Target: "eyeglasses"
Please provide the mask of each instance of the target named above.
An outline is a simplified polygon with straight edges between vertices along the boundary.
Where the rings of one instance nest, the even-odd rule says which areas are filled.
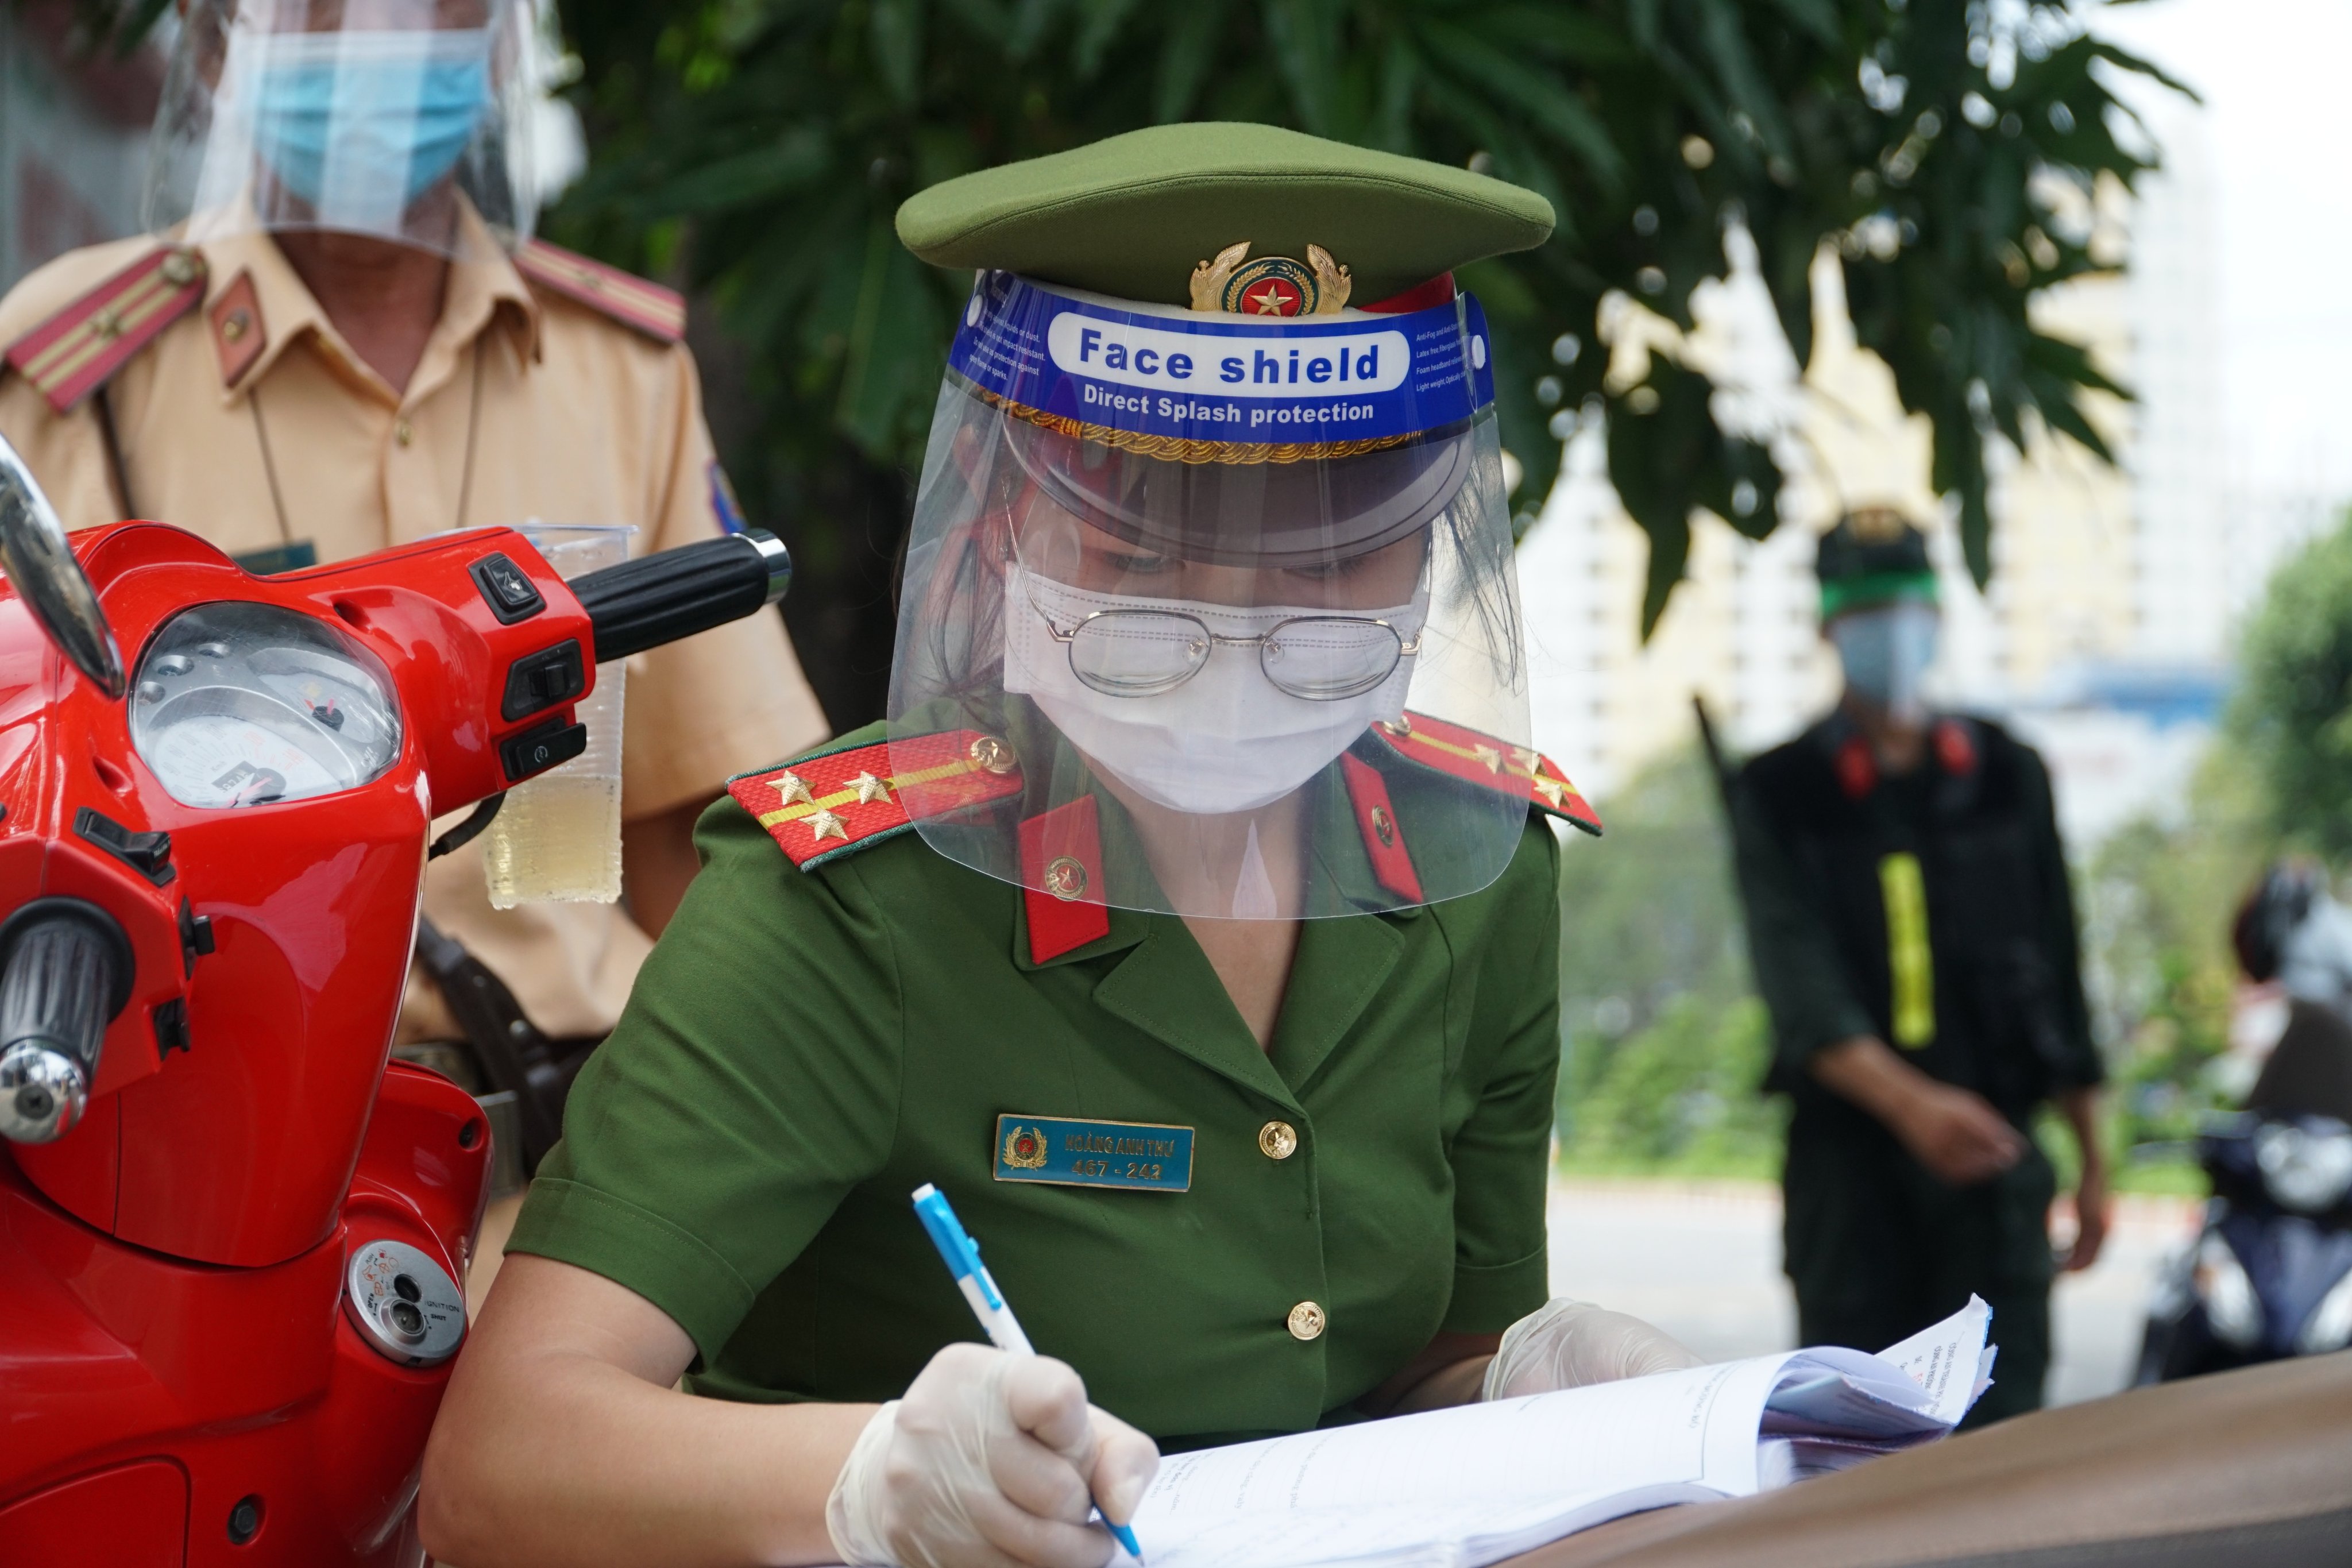
[[[1066,631],[1033,603],[1055,641],[1066,647],[1073,673],[1088,688],[1113,697],[1148,697],[1171,691],[1199,673],[1216,647],[1256,647],[1262,670],[1270,683],[1287,694],[1307,700],[1338,700],[1363,694],[1384,683],[1403,658],[1419,653],[1419,636],[1408,642],[1385,620],[1342,616],[1308,616],[1287,619],[1258,637],[1232,637],[1214,632],[1197,616],[1177,611],[1117,610],[1091,613]]]

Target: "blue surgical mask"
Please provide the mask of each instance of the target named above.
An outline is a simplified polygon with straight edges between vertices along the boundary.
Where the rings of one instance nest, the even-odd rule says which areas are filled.
[[[1848,686],[1899,720],[1915,721],[1925,713],[1920,687],[1936,654],[1941,616],[1933,604],[1914,600],[1842,614],[1826,629],[1840,656]]]
[[[450,173],[476,134],[490,103],[488,29],[441,31],[349,31],[272,38],[255,76],[252,122],[257,152],[286,188],[331,226],[381,229]]]

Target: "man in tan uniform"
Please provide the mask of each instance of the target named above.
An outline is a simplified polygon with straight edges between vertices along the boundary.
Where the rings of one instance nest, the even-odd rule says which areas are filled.
[[[254,137],[223,153],[235,91],[268,84],[278,61],[239,58],[258,9],[262,41],[331,42],[343,7],[265,0],[197,0],[180,46],[215,62],[206,164],[233,166],[245,185],[217,211],[191,201],[167,233],[72,252],[39,269],[0,301],[0,423],[73,529],[134,515],[188,528],[266,572],[362,554],[457,527],[523,523],[635,525],[631,554],[677,547],[740,525],[707,430],[677,295],[536,241],[518,241],[528,213],[480,155],[394,211],[389,225],[335,212],[337,189],[306,203],[272,175],[295,157]],[[759,616],[630,659],[623,752],[626,905],[488,906],[479,844],[432,862],[425,884],[425,917],[488,964],[545,1037],[585,1042],[610,1030],[648,947],[695,871],[691,823],[729,775],[820,741],[827,726],[776,618]],[[409,68],[387,88],[357,76],[352,51],[484,37],[493,75],[503,35],[530,23],[528,4],[487,3],[474,29],[446,32],[452,5],[419,1],[414,27],[344,34],[336,91],[360,92],[380,142],[390,100],[424,133],[434,126],[433,82]],[[419,970],[399,1025],[402,1042],[460,1039],[464,1032]],[[468,148],[500,134],[496,84]],[[327,178],[364,179],[365,164],[329,152]],[[167,163],[173,104],[159,115],[158,163]]]

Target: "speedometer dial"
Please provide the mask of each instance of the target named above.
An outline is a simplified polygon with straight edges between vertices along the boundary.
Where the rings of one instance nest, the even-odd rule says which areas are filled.
[[[146,751],[147,760],[176,798],[187,805],[205,807],[234,807],[325,794],[343,786],[335,768],[257,721],[231,713],[193,715],[166,726]]]
[[[140,755],[175,800],[199,808],[232,808],[307,798],[358,786],[383,773],[398,757],[401,728],[394,688],[376,659],[338,628],[309,616],[255,604],[223,602],[184,611],[163,627],[141,659],[131,702],[132,740]]]

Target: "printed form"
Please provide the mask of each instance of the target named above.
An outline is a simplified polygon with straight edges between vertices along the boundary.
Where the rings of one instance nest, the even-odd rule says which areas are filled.
[[[1167,1458],[1133,1522],[1151,1568],[1286,1568],[1339,1563],[1476,1568],[1619,1516],[1661,1506],[1744,1496],[1945,1436],[1990,1384],[1989,1307],[1975,1298],[1959,1314],[1878,1355],[1837,1349],[1801,1351],[1551,1394],[1370,1422]]]

